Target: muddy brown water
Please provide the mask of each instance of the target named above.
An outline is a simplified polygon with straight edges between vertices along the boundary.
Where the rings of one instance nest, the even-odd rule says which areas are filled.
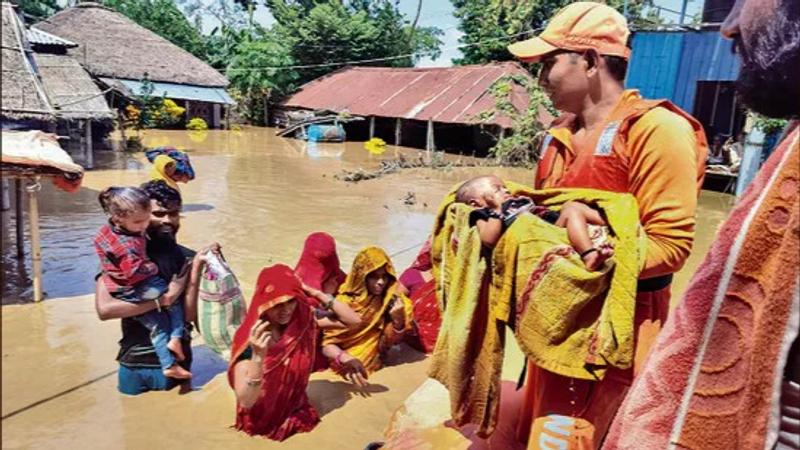
[[[96,201],[98,191],[111,184],[132,185],[147,181],[149,166],[141,154],[96,152],[96,169],[87,172],[81,191],[68,195],[44,183],[40,199],[45,290],[49,301],[30,305],[29,265],[20,265],[14,257],[13,209],[3,214],[3,303],[29,303],[2,307],[2,448],[228,448],[359,448],[380,438],[392,414],[425,379],[429,361],[408,348],[393,353],[393,364],[372,376],[372,387],[365,392],[355,390],[330,373],[314,374],[308,391],[312,403],[319,409],[324,421],[311,433],[298,435],[281,444],[243,435],[227,428],[233,421],[233,394],[225,380],[223,364],[195,346],[196,391],[184,396],[171,392],[129,397],[116,393],[116,341],[119,337],[119,321],[100,322],[95,315],[91,293],[97,261],[90,242],[95,231],[105,220]],[[355,184],[338,181],[331,177],[343,169],[376,168],[380,159],[400,153],[417,156],[418,150],[389,147],[382,157],[370,156],[359,143],[309,145],[298,141],[276,138],[272,129],[249,129],[188,134],[180,131],[151,131],[144,134],[147,146],[172,145],[189,150],[198,179],[181,187],[186,202],[178,241],[194,249],[219,240],[248,297],[260,267],[278,262],[296,263],[306,234],[320,229],[335,236],[345,271],[360,247],[375,244],[387,249],[399,271],[410,263],[430,229],[437,202],[455,182],[483,173],[493,173],[517,182],[530,182],[533,174],[528,169],[458,168],[447,171],[414,169]],[[717,228],[731,207],[731,196],[706,192],[701,195],[694,253],[675,281],[674,292],[677,298],[713,240]],[[515,381],[523,362],[521,354],[510,338],[502,378]],[[417,202],[408,206],[404,201],[411,191]]]
[[[437,202],[453,184],[470,176],[490,172],[513,181],[530,183],[533,174],[530,170],[502,168],[457,168],[447,171],[414,169],[355,184],[336,180],[332,177],[343,169],[376,168],[380,159],[402,153],[407,156],[418,155],[418,150],[389,146],[382,156],[370,155],[358,141],[341,144],[312,144],[275,137],[272,129],[248,128],[241,131],[213,131],[188,133],[183,131],[150,131],[143,133],[147,146],[171,145],[188,150],[197,174],[197,179],[181,187],[185,203],[179,241],[195,249],[215,240],[222,244],[226,255],[245,286],[251,284],[261,267],[278,262],[294,265],[305,237],[311,232],[319,230],[330,232],[337,240],[342,262],[346,265],[361,247],[372,244],[381,246],[394,256],[398,271],[409,262],[430,229]],[[97,192],[110,185],[134,185],[147,180],[150,166],[142,154],[101,151],[96,154],[95,169],[87,172],[80,191],[72,194],[58,190],[50,182],[43,182],[40,203],[44,289],[48,298],[60,298],[90,293],[98,263],[90,241],[105,219],[97,202]],[[15,257],[14,207],[3,214],[2,253],[3,276],[2,291],[3,304],[26,302],[31,298],[29,258],[22,263]],[[685,279],[713,239],[718,224],[726,216],[731,204],[730,195],[704,192],[699,202],[697,238],[692,258],[676,283],[676,291],[682,290]],[[408,206],[403,201],[412,192],[417,203]]]

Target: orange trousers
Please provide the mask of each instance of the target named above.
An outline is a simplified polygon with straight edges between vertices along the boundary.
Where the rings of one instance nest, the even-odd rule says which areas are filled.
[[[587,381],[560,376],[529,363],[523,403],[521,407],[516,437],[522,442],[527,442],[527,449],[591,450],[599,448],[605,435],[635,376],[641,368],[669,311],[670,286],[656,291],[638,293],[636,302],[635,325],[636,335],[634,364],[632,368],[623,370],[614,368],[608,370],[602,381]]]

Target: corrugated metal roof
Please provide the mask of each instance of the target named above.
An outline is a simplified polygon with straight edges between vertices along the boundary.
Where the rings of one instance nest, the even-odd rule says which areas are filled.
[[[154,88],[154,95],[175,99],[190,100],[232,105],[236,103],[225,90],[224,88],[215,88],[199,86],[159,82],[153,82]],[[142,92],[143,83],[140,81],[124,79],[117,79],[102,77],[100,79],[109,86],[115,86],[120,84],[136,95]]]
[[[496,101],[488,92],[489,87],[500,78],[506,75],[519,75],[534,80],[523,67],[513,62],[444,68],[397,68],[349,67],[317,79],[303,86],[300,90],[283,101],[284,106],[311,109],[324,109],[338,112],[346,110],[355,115],[412,119],[445,123],[477,124],[482,123],[496,124],[508,128],[512,125],[511,119],[498,113],[488,121],[478,121],[478,115],[486,111],[495,111]],[[510,99],[517,110],[523,111],[527,108],[529,99],[525,89],[514,82]]]
[[[44,31],[33,28],[28,28],[26,31],[27,38],[30,43],[36,45],[51,45],[67,47],[77,47],[78,44]]]
[[[639,89],[646,98],[668,98],[686,111],[693,111],[694,102],[698,81],[733,81],[738,77],[739,62],[732,50],[732,41],[722,38],[718,31],[687,31],[683,32],[638,32],[633,36],[632,55],[626,82],[628,87]]]

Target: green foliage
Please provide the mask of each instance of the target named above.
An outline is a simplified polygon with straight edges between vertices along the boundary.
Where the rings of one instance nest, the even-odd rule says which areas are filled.
[[[142,79],[142,87],[136,99],[141,108],[128,109],[128,116],[134,122],[134,126],[138,129],[153,128],[176,128],[181,122],[186,109],[178,106],[174,101],[156,93],[154,85],[149,79]]]
[[[763,116],[758,114],[754,114],[755,118],[754,127],[762,131],[766,135],[774,134],[779,133],[785,129],[788,124],[788,120],[776,118],[771,118]]]
[[[57,0],[17,0],[16,3],[26,23],[34,23],[42,20],[54,14],[62,9]]]
[[[512,60],[513,56],[506,49],[510,43],[528,38],[538,33],[549,19],[562,7],[574,0],[535,0],[519,1],[497,0],[450,0],[455,8],[454,14],[460,21],[459,28],[464,34],[459,41],[468,46],[461,48],[463,57],[456,60],[455,64],[482,64],[494,61]],[[628,18],[633,28],[652,24],[656,19],[648,7],[653,0],[628,0]],[[619,11],[623,11],[624,0],[610,0],[606,2]]]
[[[438,53],[441,31],[432,27],[414,27],[406,21],[404,15],[398,10],[397,5],[387,0],[356,0],[349,2],[338,0],[265,0],[277,22],[274,29],[283,43],[291,49],[291,55],[296,65],[317,65],[359,60],[392,57],[420,52],[436,57]],[[341,65],[322,66],[298,70],[300,84],[304,83],[342,67]],[[377,62],[371,65],[402,67],[412,66],[419,56],[408,56],[400,58]]]
[[[503,137],[489,152],[502,165],[519,165],[528,167],[533,165],[539,156],[536,154],[537,144],[545,128],[539,123],[540,107],[555,116],[557,112],[536,82],[527,77],[519,75],[507,75],[497,80],[489,87],[489,92],[495,100],[495,107],[494,111],[484,111],[477,117],[484,122],[492,119],[497,111],[513,120],[512,133]],[[520,86],[526,90],[530,100],[528,109],[524,111],[518,111],[511,101],[514,85]]]
[[[205,60],[205,44],[203,36],[189,21],[173,0],[102,0],[104,5],[121,13],[138,24],[152,31],[176,45],[198,57]]]
[[[263,123],[263,107],[264,99],[274,95],[285,95],[294,89],[299,76],[296,71],[269,67],[284,67],[293,65],[294,61],[290,53],[290,49],[283,45],[274,33],[266,33],[256,39],[246,39],[238,44],[230,61],[227,74],[233,88],[238,94],[240,111],[245,118],[252,122]]]

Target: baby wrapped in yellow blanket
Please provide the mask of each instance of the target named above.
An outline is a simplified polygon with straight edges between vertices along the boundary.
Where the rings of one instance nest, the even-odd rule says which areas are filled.
[[[486,436],[494,429],[499,403],[499,387],[504,348],[503,325],[510,325],[523,352],[537,365],[558,374],[583,379],[601,379],[609,366],[624,368],[631,366],[633,355],[633,323],[637,277],[644,262],[646,239],[639,226],[636,202],[631,195],[581,189],[535,191],[522,185],[506,183],[514,196],[529,196],[535,203],[556,210],[569,200],[585,203],[603,212],[608,221],[609,234],[592,236],[599,239],[609,239],[614,247],[614,256],[599,271],[589,271],[570,244],[565,230],[530,214],[521,215],[505,232],[490,254],[482,248],[476,227],[468,225],[472,207],[455,202],[455,188],[439,206],[432,249],[433,270],[437,281],[437,294],[443,313],[443,321],[429,374],[449,388],[453,418],[458,425],[470,423],[479,425],[479,434]]]

